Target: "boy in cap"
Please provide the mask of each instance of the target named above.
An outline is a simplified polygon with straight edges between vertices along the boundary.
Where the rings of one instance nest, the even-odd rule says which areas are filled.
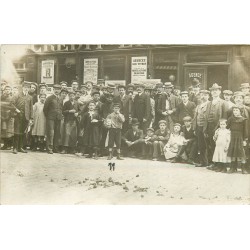
[[[145,137],[143,138],[142,143],[142,159],[149,159],[151,160],[153,156],[153,149],[154,129],[152,128],[147,128],[147,133]]]
[[[138,157],[140,156],[142,149],[141,145],[143,137],[143,131],[139,129],[139,123],[137,118],[133,118],[132,121],[132,125],[131,123],[132,128],[130,129],[124,134],[123,139],[125,142],[127,146],[126,150],[128,151],[128,156],[133,158]]]
[[[58,154],[59,150],[59,146],[61,137],[60,132],[61,121],[63,117],[62,114],[62,102],[61,102],[59,94],[61,90],[61,86],[57,84],[56,83],[53,87],[53,94],[48,97],[47,98],[44,105],[44,109],[43,109],[46,119],[46,136],[47,150],[49,154],[53,154],[53,151]]]
[[[14,97],[12,101],[12,105],[15,109],[14,128],[13,152],[15,154],[17,154],[17,150],[23,153],[27,153],[26,148],[26,140],[25,131],[27,127],[33,123],[33,100],[31,96],[28,93],[30,89],[30,83],[24,81],[22,87],[22,92],[15,96]]]
[[[153,139],[153,161],[155,161],[160,160],[164,158],[164,154],[163,149],[170,137],[170,132],[168,128],[167,127],[167,122],[164,120],[160,120],[159,123],[159,128],[155,133]]]
[[[198,155],[197,148],[197,141],[194,130],[193,131],[192,124],[192,118],[189,116],[187,116],[183,118],[184,126],[182,126],[182,135],[184,136],[183,145],[182,145],[173,162],[176,162],[181,161],[181,157],[184,153],[186,155],[187,159],[187,161],[186,162],[190,164],[194,164],[195,160],[195,158],[196,160]]]
[[[200,91],[201,103],[196,107],[193,122],[193,127],[195,134],[197,137],[197,145],[200,159],[199,160],[199,164],[196,165],[196,167],[207,167],[208,163],[207,154],[207,149],[206,140],[204,134],[204,127],[206,118],[207,106],[209,102],[208,99],[209,101],[210,92],[207,90],[202,90]]]
[[[231,109],[235,104],[231,101],[232,95],[233,97],[233,92],[230,90],[224,90],[223,93],[224,100],[225,100],[228,106],[228,109]]]
[[[113,151],[114,144],[115,142],[117,153],[117,159],[119,160],[123,160],[123,158],[121,158],[121,150],[120,152],[121,144],[121,134],[122,126],[125,120],[124,115],[120,113],[120,105],[118,104],[114,104],[113,108],[113,112],[107,116],[106,120],[111,120],[111,127],[109,131],[109,140],[108,144],[109,150],[109,155],[108,160],[111,160],[113,157]]]
[[[194,102],[192,102],[189,100],[189,96],[188,91],[183,91],[180,93],[182,101],[181,103],[177,105],[176,110],[176,114],[178,118],[179,123],[183,124],[183,118],[187,116],[189,116],[193,119],[196,106]]]

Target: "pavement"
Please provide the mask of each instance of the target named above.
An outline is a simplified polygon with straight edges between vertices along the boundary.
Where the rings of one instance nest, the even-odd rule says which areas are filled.
[[[110,162],[105,158],[100,158],[96,160],[73,155],[50,154],[37,152],[19,153],[15,155],[10,151],[1,151],[0,155],[1,159],[1,204],[49,204],[53,205],[92,204],[131,204],[136,205],[175,204],[180,205],[193,204],[197,205],[208,204],[222,204],[229,205],[250,204],[250,175],[242,175],[240,172],[235,174],[217,173],[210,171],[205,168],[195,168],[193,165],[164,162],[159,162],[129,158],[119,161],[114,158]],[[110,171],[108,163],[115,163],[115,171]]]

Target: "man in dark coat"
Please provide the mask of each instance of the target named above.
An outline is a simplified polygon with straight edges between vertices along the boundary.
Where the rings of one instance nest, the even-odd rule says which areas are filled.
[[[157,106],[157,111],[159,115],[160,120],[165,120],[167,128],[172,132],[173,130],[173,123],[177,121],[175,112],[176,110],[176,108],[179,103],[179,98],[175,96],[172,92],[174,87],[171,82],[166,82],[164,86],[166,90],[166,93],[162,93],[162,94],[159,99]]]
[[[31,125],[33,120],[33,101],[32,97],[28,94],[30,87],[30,83],[28,82],[24,82],[22,88],[22,92],[13,97],[13,100],[12,105],[15,109],[14,128],[13,152],[15,154],[17,154],[17,150],[23,153],[27,153],[26,148],[26,137],[25,132],[29,125]]]
[[[114,103],[119,103],[121,108],[121,112],[124,116],[125,117],[125,121],[123,124],[122,132],[125,133],[129,128],[129,123],[130,123],[133,116],[133,107],[134,107],[131,95],[126,95],[126,89],[124,85],[119,85],[118,88],[119,95],[114,97]]]
[[[200,92],[200,83],[198,79],[196,78],[194,78],[192,84],[192,92],[189,96],[189,99],[190,101],[195,103],[196,105],[196,106],[201,103]]]
[[[132,122],[132,128],[130,129],[124,134],[123,139],[125,142],[127,146],[126,149],[127,152],[128,150],[128,156],[134,158],[140,156],[139,154],[141,154],[142,150],[142,146],[143,140],[142,142],[143,136],[143,131],[138,128],[139,124],[138,120],[137,118],[133,118],[131,124]]]
[[[180,93],[182,101],[181,103],[177,105],[176,110],[176,114],[178,118],[178,120],[180,124],[183,124],[183,118],[187,116],[189,116],[193,119],[196,106],[195,103],[191,102],[188,98],[189,96],[187,91],[184,91]]]
[[[54,90],[53,88],[54,93],[46,99],[44,106],[44,112],[46,119],[46,130],[47,136],[46,140],[47,144],[47,149],[49,154],[53,154],[53,149],[55,153],[58,153],[58,149],[60,138],[60,128],[62,117],[62,108],[60,100],[59,95],[61,88],[61,86],[57,84],[53,85]]]
[[[153,126],[155,129],[158,128],[158,123],[161,117],[161,113],[159,113],[158,108],[157,110],[159,100],[162,94],[162,85],[163,85],[162,83],[158,83],[155,88],[156,90],[156,94],[154,95],[155,107],[155,120]]]
[[[139,128],[146,132],[146,123],[150,118],[150,113],[151,109],[150,104],[150,97],[143,93],[144,88],[145,87],[141,84],[137,86],[137,90],[138,94],[135,96],[134,101],[134,118],[137,118],[139,122]]]
[[[212,170],[216,169],[214,165],[212,163],[213,154],[215,149],[215,142],[213,138],[215,131],[218,127],[220,118],[221,119],[227,119],[228,110],[228,106],[226,102],[220,98],[221,90],[222,87],[220,86],[216,83],[214,83],[211,88],[208,89],[211,91],[212,100],[207,105],[206,113],[206,117],[204,125],[204,131],[207,143],[208,157],[208,163],[213,165],[207,168]]]

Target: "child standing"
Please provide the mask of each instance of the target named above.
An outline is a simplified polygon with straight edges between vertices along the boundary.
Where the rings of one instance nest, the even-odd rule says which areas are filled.
[[[233,114],[228,120],[228,127],[231,131],[231,139],[228,151],[228,156],[231,157],[231,164],[230,169],[228,173],[232,173],[237,172],[237,167],[241,165],[242,173],[243,174],[247,174],[246,167],[245,168],[246,158],[244,147],[247,145],[248,135],[247,119],[243,117],[242,118],[241,112],[239,107],[235,106],[232,108]]]
[[[153,145],[153,161],[156,161],[162,159],[160,158],[164,158],[164,154],[163,149],[165,145],[168,141],[170,136],[170,132],[167,128],[167,122],[164,120],[160,120],[158,124],[159,124],[159,128],[155,133],[153,140],[154,140]]]
[[[109,153],[108,160],[111,160],[113,157],[112,151],[114,146],[114,142],[116,144],[117,154],[117,159],[119,160],[123,160],[123,157],[122,159],[120,153],[121,143],[121,134],[122,126],[125,120],[125,119],[124,115],[120,113],[120,105],[116,103],[113,107],[113,111],[112,113],[108,115],[106,119],[110,119],[111,121],[111,127],[109,131],[109,143],[108,141]]]
[[[32,135],[34,138],[34,144],[33,151],[37,151],[37,147],[39,147],[40,151],[44,151],[45,146],[45,142],[44,140],[46,133],[46,118],[43,111],[44,105],[46,98],[46,94],[40,94],[39,97],[39,101],[37,102],[33,105],[34,121],[32,131]]]
[[[213,161],[216,167],[214,170],[215,172],[219,172],[226,173],[227,171],[227,164],[231,162],[230,156],[229,158],[227,155],[230,142],[231,134],[230,130],[226,128],[227,126],[227,120],[225,119],[220,119],[219,122],[219,126],[220,126],[215,132],[215,134],[213,138],[216,144],[215,150],[214,152],[212,161]]]
[[[100,116],[96,111],[96,106],[95,104],[92,100],[88,105],[88,111],[84,113],[80,122],[80,128],[83,129],[82,148],[82,155],[84,155],[86,149],[88,148],[89,152],[89,156],[86,157],[88,158],[92,158],[94,152],[94,159],[98,159],[98,154],[97,156],[98,149],[100,142],[100,122],[102,121]]]
[[[173,133],[171,133],[170,138],[166,145],[165,144],[163,151],[164,149],[164,154],[167,161],[175,157],[178,153],[180,149],[183,144],[185,139],[181,133],[181,126],[179,123],[175,123],[177,124],[174,124]],[[181,154],[180,157],[183,157]]]

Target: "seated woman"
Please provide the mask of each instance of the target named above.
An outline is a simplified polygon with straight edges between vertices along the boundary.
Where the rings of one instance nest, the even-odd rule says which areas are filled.
[[[165,159],[168,161],[176,157],[181,147],[184,143],[185,139],[181,133],[181,126],[179,123],[175,123],[173,129],[173,133],[171,133],[170,138],[166,145],[164,147],[163,152],[164,150]]]

